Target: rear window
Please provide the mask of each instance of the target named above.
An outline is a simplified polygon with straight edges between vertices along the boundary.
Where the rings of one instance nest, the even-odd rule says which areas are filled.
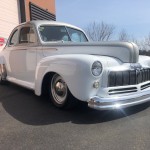
[[[35,43],[36,41],[36,37],[34,31],[32,27],[23,27],[20,32],[19,44],[20,43]]]

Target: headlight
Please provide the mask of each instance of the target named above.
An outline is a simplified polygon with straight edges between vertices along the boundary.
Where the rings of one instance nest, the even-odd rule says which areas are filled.
[[[91,70],[93,75],[95,76],[99,76],[101,74],[102,70],[102,66],[101,62],[97,61],[95,61],[92,66],[92,69]]]

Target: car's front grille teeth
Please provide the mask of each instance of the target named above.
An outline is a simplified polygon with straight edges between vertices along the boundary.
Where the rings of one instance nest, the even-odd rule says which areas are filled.
[[[112,71],[109,73],[108,80],[108,87],[122,86],[129,85],[134,85],[145,82],[145,81],[149,81],[150,79],[150,68],[143,68],[141,69],[134,70],[118,71]]]
[[[135,87],[130,87],[132,88],[127,88],[113,89],[109,90],[108,93],[109,95],[122,94],[128,93],[137,92],[137,88]]]
[[[148,84],[145,84],[141,86],[141,90],[143,90],[150,87],[150,83],[146,83]]]

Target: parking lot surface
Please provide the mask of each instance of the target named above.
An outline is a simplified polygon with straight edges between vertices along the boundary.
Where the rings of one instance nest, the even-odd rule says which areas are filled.
[[[150,103],[146,103],[138,106],[122,110],[116,111],[99,111],[88,108],[86,104],[82,103],[77,107],[71,110],[61,110],[54,107],[51,104],[45,97],[39,97],[35,96],[33,92],[18,86],[12,84],[0,86],[0,149],[3,150],[16,150],[20,149],[45,150],[80,150],[84,149],[89,150],[150,150]]]

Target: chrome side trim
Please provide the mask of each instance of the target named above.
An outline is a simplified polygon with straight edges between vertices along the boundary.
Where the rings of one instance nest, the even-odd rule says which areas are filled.
[[[103,98],[96,96],[91,98],[88,103],[88,106],[91,108],[99,110],[107,110],[118,109],[132,106],[147,102],[148,101],[150,101],[150,89],[148,90],[140,92],[142,93],[137,93],[130,95],[118,97],[108,98]]]

